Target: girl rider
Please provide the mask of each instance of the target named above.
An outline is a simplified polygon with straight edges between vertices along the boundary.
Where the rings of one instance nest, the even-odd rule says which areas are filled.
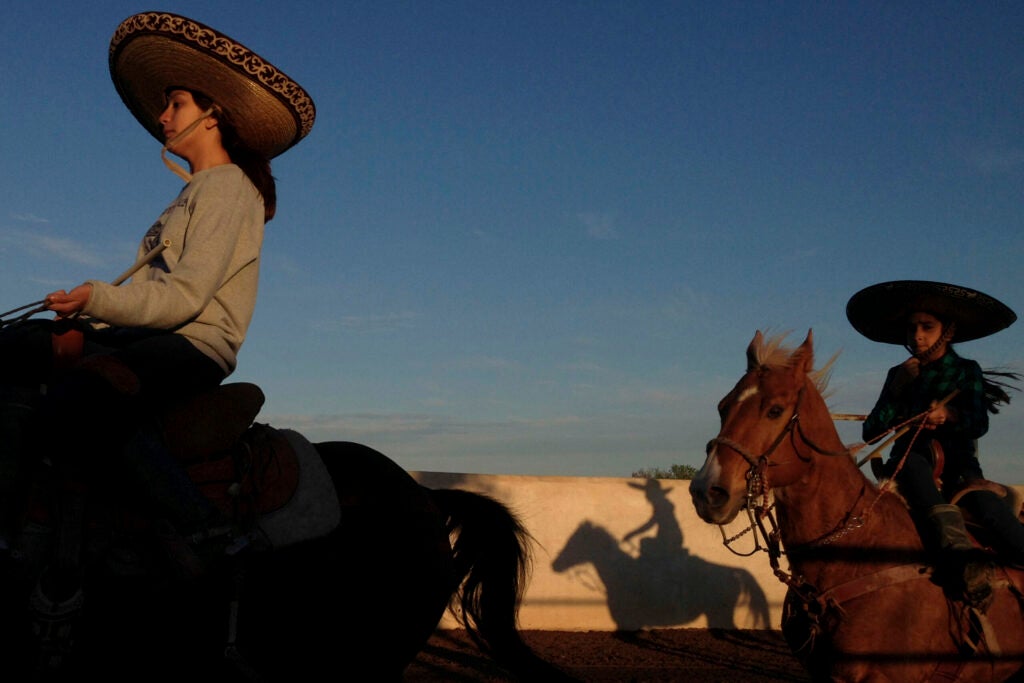
[[[868,287],[850,298],[846,315],[858,332],[875,341],[903,345],[911,355],[906,361],[890,369],[876,404],[863,425],[863,437],[869,443],[923,413],[920,431],[916,423],[893,444],[883,475],[894,477],[917,522],[924,542],[971,601],[984,604],[990,592],[987,563],[976,551],[966,529],[961,507],[993,534],[993,544],[1007,562],[1024,565],[1024,528],[1006,499],[982,485],[985,480],[977,454],[977,440],[988,431],[988,413],[997,413],[997,404],[1010,401],[995,373],[984,373],[977,362],[960,356],[951,345],[987,336],[1012,325],[1017,316],[1003,304],[984,294],[964,287],[928,281],[894,281]],[[933,455],[940,452],[945,456],[940,485],[935,480]],[[955,495],[966,490],[956,505],[951,504]],[[1018,379],[1012,372],[1001,376]]]
[[[125,284],[118,286],[92,279],[68,291],[58,290],[45,296],[45,307],[57,314],[57,320],[34,320],[4,328],[0,337],[0,381],[11,390],[50,385],[37,416],[47,435],[48,453],[74,471],[110,464],[108,454],[124,451],[128,467],[159,511],[183,535],[217,522],[215,509],[197,491],[179,466],[157,448],[118,448],[140,440],[139,422],[170,402],[217,386],[235,367],[255,307],[264,224],[276,215],[276,188],[269,161],[302,140],[312,127],[316,112],[311,98],[296,82],[237,42],[193,20],[159,11],[130,16],[117,29],[110,44],[109,67],[117,92],[137,120],[164,145],[164,162],[187,183],[141,239],[138,255],[157,254]],[[69,369],[57,372],[51,336],[57,328],[71,324],[83,333],[82,358]],[[18,460],[24,447],[25,420],[3,420],[4,461]],[[188,163],[188,171],[166,157],[168,150]],[[11,476],[0,485],[10,493]]]

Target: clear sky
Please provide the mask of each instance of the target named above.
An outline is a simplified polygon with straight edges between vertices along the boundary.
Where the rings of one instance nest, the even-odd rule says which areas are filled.
[[[1024,314],[1022,199],[1024,176],[1024,4],[1017,2],[545,2],[353,1],[329,2],[176,2],[163,7],[102,0],[86,3],[6,1],[0,11],[0,194],[0,311],[93,277],[113,279],[131,263],[139,239],[181,186],[159,160],[159,146],[128,113],[111,84],[107,63],[108,42],[119,21],[140,10],[165,9],[194,18],[234,37],[298,80],[315,98],[319,116],[309,138],[274,162],[279,194],[278,217],[267,226],[259,305],[233,380],[258,382],[268,396],[260,421],[299,430],[314,440],[354,440],[379,449],[410,470],[581,476],[628,476],[636,469],[703,462],[703,446],[717,431],[716,403],[739,378],[754,330],[790,332],[794,345],[812,328],[822,361],[840,351],[831,386],[834,412],[868,412],[889,366],[904,360],[904,351],[860,338],[845,319],[846,300],[861,287],[889,279],[937,279],[980,289]],[[1024,394],[993,420],[980,452],[989,477],[1024,484]],[[1024,322],[958,349],[986,366],[1024,369]],[[859,424],[839,424],[846,442],[860,441]]]

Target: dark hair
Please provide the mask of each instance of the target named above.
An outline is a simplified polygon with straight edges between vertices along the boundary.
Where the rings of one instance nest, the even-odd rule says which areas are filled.
[[[253,150],[242,141],[233,122],[231,114],[205,94],[191,89],[183,88],[191,93],[196,104],[203,110],[212,108],[217,119],[223,145],[233,163],[240,167],[259,192],[264,202],[265,222],[272,220],[276,212],[276,181],[271,172],[270,161],[261,154]]]
[[[999,406],[1011,403],[1010,391],[1020,391],[1019,385],[1024,376],[1014,371],[999,369],[983,369],[982,373],[983,393],[983,402],[987,410],[993,414],[999,414]],[[947,314],[924,309],[920,309],[919,312],[930,314],[941,323],[944,336],[950,324],[955,324],[955,319]],[[942,342],[941,336],[934,346],[925,353],[929,352]],[[948,340],[947,346],[952,349],[952,340]]]
[[[1000,405],[1009,404],[1011,399],[1008,391],[1021,391],[1018,385],[1024,377],[1019,373],[1013,371],[997,369],[988,369],[983,371],[984,401],[988,411],[994,414],[998,414]]]

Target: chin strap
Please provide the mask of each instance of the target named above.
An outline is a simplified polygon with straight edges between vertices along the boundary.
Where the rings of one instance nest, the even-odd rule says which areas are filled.
[[[195,129],[199,123],[213,114],[214,110],[210,108],[178,134],[164,144],[161,150],[161,158],[164,163],[170,170],[181,178],[187,183],[191,181],[192,175],[188,172],[180,165],[165,155],[168,150],[173,151],[174,145],[183,139]]]
[[[916,357],[923,363],[931,362],[933,354],[945,345],[948,345],[952,340],[956,332],[956,322],[952,322],[944,326],[943,333],[933,345],[924,351],[916,354],[909,345],[903,346],[911,355]]]

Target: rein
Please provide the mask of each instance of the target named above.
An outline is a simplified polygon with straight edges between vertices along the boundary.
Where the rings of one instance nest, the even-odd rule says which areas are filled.
[[[757,467],[762,463],[767,463],[769,458],[782,442],[785,437],[795,429],[803,442],[818,454],[832,457],[837,456],[849,456],[850,450],[845,448],[841,450],[830,450],[822,448],[809,438],[803,430],[799,419],[800,415],[799,409],[805,388],[801,388],[798,394],[793,415],[776,438],[760,456],[756,456],[737,442],[721,435],[715,437],[709,442],[709,446],[721,444],[737,452],[750,464],[752,468]]]
[[[800,388],[793,414],[778,435],[760,455],[755,455],[736,441],[722,436],[716,436],[708,444],[723,445],[739,453],[750,466],[746,475],[747,487],[745,498],[749,524],[743,531],[731,537],[726,537],[724,529],[719,525],[725,547],[738,556],[750,556],[764,549],[768,554],[773,574],[806,602],[812,601],[818,593],[817,589],[782,569],[779,562],[783,554],[780,531],[773,510],[775,502],[768,502],[770,488],[766,485],[764,473],[772,464],[771,457],[786,437],[795,432],[804,443],[819,455],[830,457],[851,455],[849,449],[837,450],[823,449],[807,436],[801,426],[799,409],[804,389]],[[868,490],[865,483],[849,511],[833,530],[810,542],[805,546],[814,547],[828,545],[863,527],[872,509],[888,489],[882,487],[872,502],[859,514],[853,514]],[[732,543],[753,530],[755,547],[749,553],[742,553],[732,547]]]
[[[804,389],[800,389],[792,416],[776,437],[759,456],[735,441],[720,435],[708,444],[723,445],[739,453],[750,466],[746,475],[746,507],[749,525],[733,537],[726,537],[724,528],[719,526],[725,547],[738,556],[748,557],[762,550],[767,552],[773,575],[784,584],[795,601],[790,607],[807,620],[808,640],[800,649],[813,649],[816,637],[823,631],[822,619],[829,610],[841,610],[844,603],[888,587],[932,576],[932,569],[923,564],[907,564],[891,566],[822,590],[799,575],[795,575],[781,568],[781,559],[785,552],[782,548],[781,531],[773,511],[775,503],[769,500],[771,491],[765,480],[765,472],[772,464],[771,457],[787,437],[795,434],[818,455],[854,457],[851,449],[833,450],[822,448],[808,437],[801,426],[799,409]],[[808,542],[801,544],[801,549],[828,546],[863,528],[877,503],[892,488],[888,482],[879,488],[874,498],[864,505],[870,486],[865,482],[849,510],[833,529]],[[733,542],[752,531],[754,536],[754,549],[744,554],[732,547]],[[804,459],[797,450],[793,443],[795,456]]]
[[[21,322],[39,313],[45,312],[47,309],[45,299],[23,305],[0,314],[0,328],[9,325]],[[27,310],[25,309],[31,309],[14,318],[7,318],[12,314]]]
[[[0,314],[0,328],[22,322],[37,314],[48,311],[48,303],[47,298],[20,306]],[[144,266],[152,261],[171,245],[171,241],[164,238],[161,242],[137,259],[135,263],[110,283],[114,286],[119,286]],[[11,314],[22,312],[21,315],[12,318],[8,318]],[[78,317],[76,313],[70,317]]]

